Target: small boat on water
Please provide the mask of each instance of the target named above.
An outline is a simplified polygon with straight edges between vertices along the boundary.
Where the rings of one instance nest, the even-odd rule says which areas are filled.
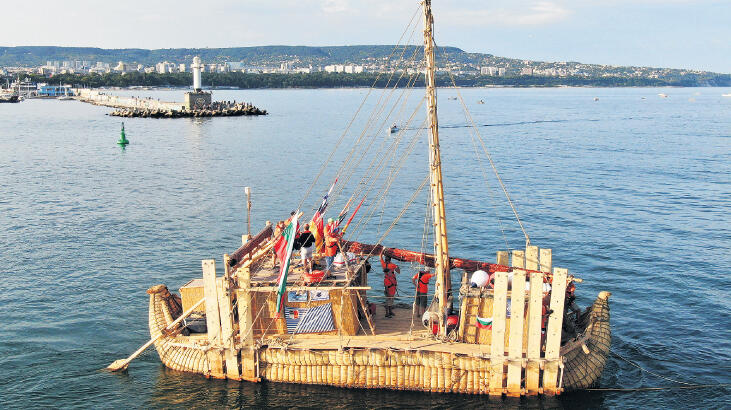
[[[662,98],[667,98],[668,96],[667,94],[663,93],[658,93],[658,96]]]
[[[389,133],[393,134],[399,131],[399,128],[397,124],[392,124],[392,125],[389,129]]]
[[[17,103],[21,101],[21,99],[19,95],[15,94],[0,94],[0,103]]]
[[[727,94],[722,94],[723,97],[731,97],[731,93],[725,93]]]
[[[192,279],[181,288],[179,297],[162,284],[149,287],[148,329],[157,352],[165,367],[214,378],[253,382],[268,381],[366,388],[517,396],[553,395],[596,385],[605,365],[611,342],[608,292],[600,292],[593,304],[583,311],[574,305],[574,289],[583,280],[552,264],[552,250],[532,244],[526,232],[525,248],[495,252],[495,262],[454,257],[449,252],[437,114],[436,81],[431,0],[424,0],[423,5],[427,124],[429,147],[429,171],[405,208],[427,184],[431,219],[423,239],[433,238],[433,253],[385,246],[381,242],[403,214],[403,210],[376,244],[354,241],[347,230],[366,198],[354,190],[337,219],[321,229],[323,217],[339,178],[330,187],[310,223],[315,240],[312,268],[307,261],[309,233],[297,234],[303,213],[296,211],[275,226],[268,222],[256,236],[244,235],[241,246],[223,257],[223,276],[217,276],[214,260],[202,260],[202,277]],[[419,289],[434,274],[434,292],[407,296],[407,305],[394,305],[388,277],[398,269],[393,260],[418,265]],[[386,317],[379,317],[375,301],[385,298]],[[304,257],[302,265],[291,261],[297,245]],[[461,272],[460,286],[453,289],[452,273]],[[385,296],[371,287],[383,278]],[[328,271],[327,267],[331,249],[338,255]],[[373,271],[371,262],[384,268]],[[347,224],[340,224],[350,212]],[[351,205],[360,202],[351,214]]]

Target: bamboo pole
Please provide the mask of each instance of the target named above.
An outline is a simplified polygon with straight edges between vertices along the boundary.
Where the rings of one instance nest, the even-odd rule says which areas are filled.
[[[105,370],[118,371],[126,369],[131,361],[137,357],[156,341],[165,335],[165,331],[161,331],[159,335],[151,339],[126,359],[117,360],[110,364]],[[188,316],[199,306],[206,300],[202,298],[178,318],[168,325],[164,330],[169,330],[178,324]]]

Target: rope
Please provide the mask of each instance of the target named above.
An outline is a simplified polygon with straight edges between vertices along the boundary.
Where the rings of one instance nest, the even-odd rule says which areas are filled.
[[[472,117],[456,84],[454,77],[450,71],[448,71],[449,76],[452,83],[457,92],[461,104],[463,108],[463,110],[480,142],[484,152],[498,181],[522,231],[526,239],[526,244],[530,245],[530,238],[526,231],[518,214],[517,210],[508,193],[505,185],[497,170],[490,154],[485,145],[484,141],[477,128],[477,126]],[[447,58],[446,51],[441,49],[445,59]],[[436,47],[436,40],[433,41]]]
[[[692,383],[684,382],[669,378],[665,376],[660,375],[644,368],[635,362],[623,357],[615,352],[610,350],[610,353],[614,356],[630,364],[635,367],[636,367],[642,371],[646,372],[655,376],[666,380],[672,382],[685,385],[691,385],[689,386],[695,385]]]
[[[301,209],[304,202],[321,176],[324,171],[347,134],[351,127],[374,88],[377,83],[380,79],[382,73],[378,73],[372,85],[353,116],[333,149],[326,160],[321,166],[319,172],[310,185],[299,204],[298,209]],[[421,8],[421,5],[419,5],[412,16],[410,21],[402,33],[401,36],[388,57],[386,62],[389,62],[398,48],[401,41],[416,17]]]
[[[649,387],[627,388],[589,388],[584,390],[591,391],[624,392],[653,391],[668,390],[691,389],[713,388],[722,387],[731,387],[731,383],[709,384],[694,384],[673,379],[659,374],[642,367],[637,363],[622,356],[610,349],[610,353],[614,356],[641,370],[642,371],[671,382],[680,384],[683,386],[671,386]]]
[[[631,388],[589,388],[583,390],[590,391],[596,391],[619,392],[627,392],[650,391],[690,389],[716,388],[719,387],[731,387],[731,384],[728,383],[724,384],[697,385],[681,386],[669,386],[653,387]]]

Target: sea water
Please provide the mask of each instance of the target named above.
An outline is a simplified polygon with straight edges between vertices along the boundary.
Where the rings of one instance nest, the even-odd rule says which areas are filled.
[[[121,119],[104,115],[112,110],[71,101],[33,100],[0,106],[0,357],[0,407],[297,407],[326,408],[437,407],[653,407],[718,408],[731,406],[728,387],[686,390],[569,393],[557,398],[506,400],[477,396],[221,381],[164,369],[153,348],[132,363],[127,374],[100,371],[115,359],[124,358],[149,339],[146,288],[162,282],[174,290],[201,274],[201,259],[216,258],[220,272],[222,255],[236,250],[246,229],[245,185],[252,187],[252,233],[300,208],[310,217],[350,148],[371,143],[374,149],[418,137],[411,156],[382,164],[384,175],[394,175],[391,187],[382,198],[370,194],[359,216],[369,219],[368,229],[353,228],[353,240],[378,241],[428,172],[426,138],[418,129],[424,116],[418,89],[401,111],[405,119],[414,111],[415,121],[401,120],[402,133],[389,134],[390,123],[374,123],[358,145],[354,143],[375,103],[371,95],[328,166],[305,200],[301,201],[367,93],[365,89],[214,91],[214,99],[248,101],[271,113],[262,117],[160,120],[124,118],[129,147],[116,146]],[[577,289],[579,305],[589,305],[601,290],[611,291],[612,352],[601,379],[601,388],[683,386],[642,371],[640,367],[681,382],[712,385],[731,382],[731,274],[731,98],[722,98],[729,88],[553,89],[467,89],[459,91],[472,117],[465,117],[456,89],[439,90],[439,110],[451,255],[493,261],[496,250],[524,248],[526,240],[482,150],[488,150],[533,245],[553,249],[554,264],[584,279]],[[422,191],[382,242],[388,246],[430,251],[424,227],[426,196]],[[398,286],[402,302],[413,294],[412,267],[403,264]],[[180,101],[182,91],[129,91],[125,94]],[[353,190],[349,188],[333,198],[327,216],[336,216]],[[377,268],[370,276],[373,300],[382,294]],[[357,186],[365,173],[365,158],[346,183]],[[474,121],[482,141],[464,127]]]

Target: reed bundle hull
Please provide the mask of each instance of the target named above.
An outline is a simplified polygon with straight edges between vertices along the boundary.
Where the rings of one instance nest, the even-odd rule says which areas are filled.
[[[275,382],[328,385],[342,387],[501,395],[530,395],[543,393],[542,387],[534,393],[527,391],[524,385],[515,393],[506,386],[508,364],[504,356],[492,361],[486,347],[467,343],[442,343],[429,340],[406,342],[397,338],[390,341],[388,337],[361,336],[353,338],[344,345],[337,336],[330,336],[333,346],[328,349],[326,341],[301,345],[283,343],[281,338],[270,339],[273,345],[263,345],[253,349],[240,345],[236,347],[236,357],[239,375],[246,363],[241,360],[251,351],[258,375],[253,381],[266,380]],[[604,367],[609,350],[610,338],[608,292],[602,292],[591,307],[582,315],[586,322],[586,331],[562,348],[560,361],[564,369],[560,374],[555,393],[586,388],[597,383]],[[200,374],[204,376],[245,380],[241,377],[228,377],[224,374],[214,374],[215,360],[221,361],[221,348],[208,345],[202,339],[189,336],[179,336],[174,329],[170,336],[159,339],[155,346],[162,363],[170,369]],[[167,287],[160,285],[149,288],[149,327],[152,338],[158,336],[182,311],[179,299],[168,291]],[[527,362],[524,358],[522,367],[524,376]]]

